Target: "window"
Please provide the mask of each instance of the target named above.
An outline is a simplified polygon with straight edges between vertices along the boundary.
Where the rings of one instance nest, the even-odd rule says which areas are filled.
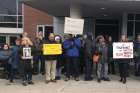
[[[6,36],[0,36],[0,45],[2,45],[6,43]]]
[[[11,46],[15,45],[15,42],[17,38],[16,36],[11,36],[9,37],[10,41],[11,42],[9,42]]]
[[[38,36],[41,35],[46,38],[47,38],[50,33],[53,33],[53,26],[45,25],[37,25],[37,31],[36,35]]]

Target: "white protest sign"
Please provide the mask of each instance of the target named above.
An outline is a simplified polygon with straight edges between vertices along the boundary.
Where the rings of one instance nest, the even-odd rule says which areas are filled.
[[[127,59],[128,58],[129,59],[133,58],[133,42],[124,43],[120,42],[116,42],[114,43],[113,44],[113,58],[116,59],[124,59],[122,58]]]
[[[25,59],[32,59],[31,50],[31,48],[23,48],[23,54],[22,58]]]
[[[72,34],[76,35],[79,34],[83,34],[84,23],[84,19],[77,19],[65,17],[65,22],[64,29],[64,33],[68,34]]]

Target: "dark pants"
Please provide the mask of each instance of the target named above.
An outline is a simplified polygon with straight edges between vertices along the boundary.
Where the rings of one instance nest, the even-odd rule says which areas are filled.
[[[45,61],[43,57],[43,55],[39,54],[35,55],[34,57],[33,70],[35,73],[40,73],[38,72],[44,73],[45,71]],[[40,61],[41,63],[40,69],[39,70],[39,65]]]
[[[13,65],[10,65],[10,66],[10,74],[9,75],[10,81],[13,81],[17,72],[17,69],[11,66]]]
[[[93,68],[92,70],[93,64],[92,60],[89,59],[85,59],[85,79],[87,79],[87,80],[92,78],[91,76],[92,74],[92,72]]]
[[[115,68],[115,62],[113,60],[108,62],[110,63],[108,64],[109,66],[108,65],[109,69],[108,67],[109,73],[114,74],[116,73]]]
[[[66,69],[66,77],[70,78],[71,75],[76,78],[77,77],[79,77],[79,58],[77,57],[66,57],[66,65],[65,63]]]
[[[126,78],[128,74],[128,63],[126,62],[120,62],[119,65],[119,70],[121,79],[122,78]]]
[[[138,58],[135,58],[135,74],[136,76],[140,76],[140,57],[136,57]]]
[[[23,60],[23,72],[24,76],[23,77],[23,81],[31,81],[32,79],[32,69],[31,60],[29,59],[25,60]]]

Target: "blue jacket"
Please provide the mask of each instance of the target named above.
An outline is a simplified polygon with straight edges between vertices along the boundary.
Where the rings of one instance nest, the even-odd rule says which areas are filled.
[[[13,59],[11,64],[14,69],[15,67],[15,69],[19,67],[20,59],[19,50],[20,52],[20,46],[14,46],[12,49],[12,57]]]
[[[79,52],[81,48],[81,40],[78,38],[74,38],[72,39],[68,39],[63,42],[63,46],[65,55],[69,57],[79,57]]]

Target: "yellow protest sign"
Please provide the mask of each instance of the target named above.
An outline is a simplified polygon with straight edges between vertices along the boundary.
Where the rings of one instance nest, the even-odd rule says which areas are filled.
[[[46,55],[57,55],[62,54],[62,45],[60,44],[43,44],[43,54]]]

